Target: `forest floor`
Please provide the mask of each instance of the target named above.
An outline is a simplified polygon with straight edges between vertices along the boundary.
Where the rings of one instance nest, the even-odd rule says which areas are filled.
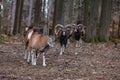
[[[29,65],[23,57],[24,55],[24,46],[22,43],[18,42],[8,42],[8,43],[0,45],[0,80],[120,80],[120,43],[119,43],[116,48],[113,43],[83,43],[80,48],[75,48],[73,43],[70,44],[65,51],[65,53],[61,56],[59,55],[60,49],[59,44],[57,44],[55,48],[49,50],[46,56],[46,62],[47,66],[45,67],[42,66],[42,53],[39,57],[36,66],[32,66],[31,63]],[[75,54],[75,52],[78,52],[78,54]]]

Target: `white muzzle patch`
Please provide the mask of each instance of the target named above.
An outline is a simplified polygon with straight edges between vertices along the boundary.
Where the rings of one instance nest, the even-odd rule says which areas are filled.
[[[66,35],[65,31],[64,33],[63,31],[63,35]]]
[[[77,32],[77,29],[75,28],[74,32]]]

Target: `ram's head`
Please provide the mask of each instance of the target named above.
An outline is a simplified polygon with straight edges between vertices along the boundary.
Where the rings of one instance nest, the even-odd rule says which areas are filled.
[[[64,35],[71,34],[71,26],[72,25],[68,24],[64,26],[60,24],[57,24],[55,27],[55,34],[58,35]]]

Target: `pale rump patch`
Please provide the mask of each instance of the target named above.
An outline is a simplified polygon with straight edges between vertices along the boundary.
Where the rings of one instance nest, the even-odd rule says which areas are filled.
[[[28,27],[27,28],[26,26],[25,31],[28,31]]]
[[[33,31],[31,31],[28,35],[28,41],[30,39],[33,33]]]
[[[36,38],[33,39],[33,44],[32,42],[31,47],[35,47],[33,46],[35,45],[37,41],[40,36],[38,35],[34,37]]]

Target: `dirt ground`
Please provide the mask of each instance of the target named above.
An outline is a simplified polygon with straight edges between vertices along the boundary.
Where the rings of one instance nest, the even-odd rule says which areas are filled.
[[[47,66],[45,67],[42,66],[42,55],[41,53],[38,59],[37,64],[36,66],[32,66],[31,63],[29,65],[23,57],[24,55],[24,48],[23,44],[19,43],[6,43],[8,44],[4,44],[0,45],[0,80],[120,80],[120,45],[119,43],[115,48],[113,43],[98,43],[94,44],[90,43],[83,43],[80,48],[76,48],[74,47],[74,43],[70,44],[65,51],[65,52],[61,57],[59,54],[60,51],[59,44],[57,44],[56,48],[50,49],[47,54],[46,56],[46,60]],[[78,54],[75,54],[75,52],[78,52]]]

